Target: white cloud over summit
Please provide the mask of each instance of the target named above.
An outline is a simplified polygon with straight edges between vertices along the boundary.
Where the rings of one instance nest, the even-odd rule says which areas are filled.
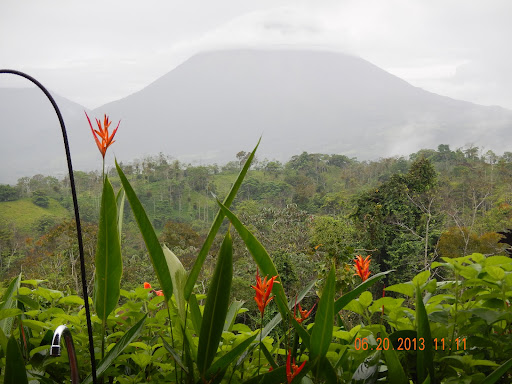
[[[244,2],[236,0],[178,2],[163,0],[141,2],[132,0],[114,1],[67,2],[62,0],[33,1],[4,0],[0,5],[0,66],[29,72],[56,92],[88,107],[95,107],[135,92],[196,53],[206,50],[233,48],[287,48],[322,49],[346,52],[359,56],[415,85],[437,93],[478,103],[499,105],[512,109],[512,53],[507,49],[512,30],[509,17],[512,12],[512,3],[507,0],[492,0],[484,2],[470,2],[462,0],[388,0],[337,1],[287,0]],[[9,86],[14,81],[1,78],[0,86]]]

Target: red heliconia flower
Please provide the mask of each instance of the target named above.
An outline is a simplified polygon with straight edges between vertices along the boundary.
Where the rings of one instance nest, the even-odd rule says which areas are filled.
[[[88,120],[90,127],[99,150],[103,158],[104,158],[107,150],[109,146],[115,142],[113,139],[116,133],[120,123],[120,120],[116,128],[110,136],[109,135],[108,129],[111,124],[107,115],[104,115],[104,121],[102,125],[100,120],[96,118],[96,120],[99,130],[94,130],[90,120],[86,112],[84,111]],[[101,143],[99,139],[99,138],[101,138]]]
[[[288,384],[290,384],[293,380],[301,371],[305,365],[306,361],[303,362],[300,367],[296,365],[295,359],[294,358],[292,363],[291,360],[291,350],[289,350],[288,353],[286,368],[286,372],[287,380]]]
[[[255,289],[256,294],[254,298],[257,304],[261,314],[263,316],[265,308],[268,304],[275,296],[270,296],[272,289],[274,283],[280,283],[274,280],[278,277],[274,276],[267,281],[267,277],[262,281],[259,275],[259,270],[257,270],[256,277],[256,286],[250,286]]]
[[[294,312],[294,316],[296,321],[300,324],[307,319],[313,310],[316,305],[316,302],[313,306],[309,311],[305,310],[302,309],[300,304],[299,302],[298,306],[300,317],[295,317],[295,310]]]
[[[355,264],[354,267],[356,271],[357,272],[353,275],[359,275],[361,278],[363,282],[367,280],[370,274],[371,273],[369,269],[371,256],[369,254],[364,260],[361,255],[358,255],[354,260]]]
[[[150,289],[152,288],[150,283],[146,282],[144,282],[144,289]]]

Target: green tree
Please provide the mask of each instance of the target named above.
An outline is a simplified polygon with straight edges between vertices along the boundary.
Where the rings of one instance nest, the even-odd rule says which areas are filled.
[[[32,193],[32,202],[36,205],[40,207],[46,208],[50,205],[49,204],[50,201],[45,191],[39,190],[37,190]]]

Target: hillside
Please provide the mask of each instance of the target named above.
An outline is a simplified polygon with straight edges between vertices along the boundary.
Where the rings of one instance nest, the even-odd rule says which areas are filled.
[[[29,198],[25,198],[18,201],[0,202],[0,219],[1,223],[9,227],[26,232],[31,232],[37,229],[37,225],[42,223],[42,219],[47,220],[52,226],[64,219],[71,217],[71,213],[54,199],[50,198],[48,207],[46,208],[40,207],[36,205]]]

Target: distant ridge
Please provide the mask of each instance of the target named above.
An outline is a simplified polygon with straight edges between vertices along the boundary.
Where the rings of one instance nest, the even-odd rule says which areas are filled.
[[[501,152],[512,149],[504,138],[512,126],[512,112],[499,107],[486,107],[442,96],[420,89],[360,58],[340,53],[302,50],[226,50],[198,54],[138,92],[95,109],[92,114],[98,117],[107,112],[113,121],[122,120],[113,150],[119,160],[128,161],[145,154],[165,153],[186,161],[207,163],[233,161],[237,152],[252,149],[259,137],[263,135],[258,157],[284,160],[303,151],[329,153],[342,153],[362,160],[410,153],[422,148],[434,148],[442,142],[456,147],[471,143]],[[17,138],[37,126],[37,147],[49,146],[53,148],[52,157],[32,146],[27,150],[18,148],[16,152],[1,150],[0,160],[9,162],[10,156],[25,156],[29,163],[53,167],[52,162],[57,155],[52,144],[48,144],[46,131],[55,129],[51,107],[28,96],[15,97],[12,90],[0,88],[0,125],[17,128],[9,133]],[[83,113],[84,107],[61,98],[66,123],[70,131],[70,140],[76,169],[99,168],[99,157]]]

